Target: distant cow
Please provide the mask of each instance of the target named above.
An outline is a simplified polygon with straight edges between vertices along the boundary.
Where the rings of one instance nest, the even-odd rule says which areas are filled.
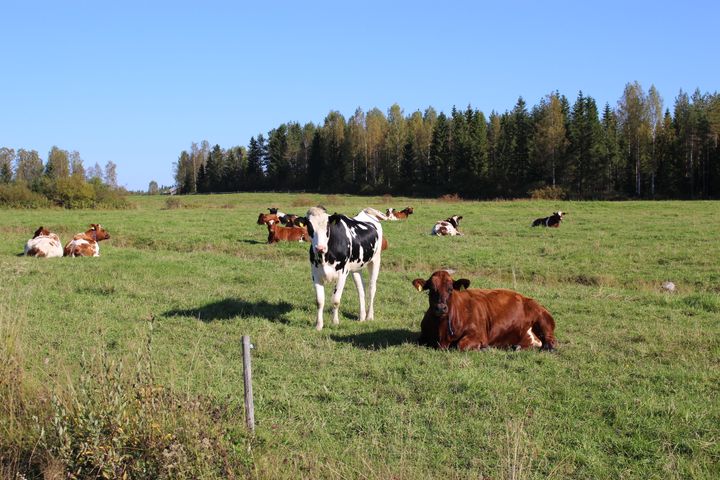
[[[412,282],[418,291],[429,290],[429,306],[421,323],[421,336],[419,340],[421,344],[434,347],[447,348],[454,346],[461,350],[482,349],[490,346],[519,349],[539,347],[545,350],[553,350],[557,344],[554,336],[555,322],[550,313],[536,301],[511,290],[499,289],[467,289],[470,283],[467,279],[453,280],[449,271],[435,271],[428,280],[416,279]]]
[[[464,235],[459,231],[459,226],[460,220],[464,217],[455,215],[446,219],[442,221],[438,221],[433,228],[431,232],[432,235],[443,236],[460,236]]]
[[[300,242],[309,240],[309,235],[307,229],[304,227],[295,227],[297,226],[284,227],[277,224],[277,222],[271,220],[267,223],[268,231],[268,243],[270,244],[282,241],[296,241]]]
[[[407,207],[401,211],[397,211],[393,208],[388,208],[386,212],[386,217],[387,215],[388,220],[395,220],[408,219],[409,215],[413,214],[413,207]]]
[[[303,217],[293,214],[287,214],[281,211],[275,207],[269,207],[268,209],[272,215],[276,215],[280,223],[287,226],[307,226],[307,220]]]
[[[33,237],[27,241],[24,250],[24,255],[29,256],[50,258],[55,257],[63,257],[63,248],[60,240],[57,234],[51,232],[41,225],[34,233]]]
[[[347,277],[351,272],[358,292],[360,307],[359,321],[372,320],[374,316],[374,300],[380,267],[383,235],[380,219],[387,219],[381,212],[367,207],[353,218],[338,214],[329,215],[323,207],[311,207],[307,213],[308,231],[312,239],[309,255],[312,280],[316,291],[317,313],[316,330],[323,329],[323,311],[325,299],[324,284],[333,282],[337,282],[332,296],[333,324],[339,324],[339,306]],[[367,267],[369,274],[369,305],[366,314],[365,305],[365,294],[360,270]]]
[[[99,224],[91,224],[90,229],[85,232],[76,234],[73,238],[64,248],[64,256],[78,257],[79,256],[85,256],[100,257],[99,242],[110,238],[110,234]]]
[[[567,212],[557,211],[550,216],[542,218],[537,218],[532,222],[531,227],[535,227],[539,226],[550,227],[558,228],[564,216]]]

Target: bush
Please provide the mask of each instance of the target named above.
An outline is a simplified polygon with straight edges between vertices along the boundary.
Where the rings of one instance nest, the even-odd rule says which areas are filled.
[[[457,203],[462,201],[462,198],[456,193],[454,194],[445,194],[438,198],[439,201],[449,203]]]
[[[528,192],[532,199],[541,200],[566,200],[568,197],[568,193],[564,188],[557,186],[546,186],[534,189]]]
[[[165,205],[165,209],[169,210],[183,208],[183,203],[177,198],[171,197],[166,200]]]
[[[25,183],[15,183],[13,184],[0,184],[0,205],[13,208],[45,208],[51,206],[50,200],[44,196],[29,189]]]

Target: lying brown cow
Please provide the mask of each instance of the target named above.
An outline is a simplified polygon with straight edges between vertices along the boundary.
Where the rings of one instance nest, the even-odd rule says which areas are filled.
[[[554,335],[555,322],[550,313],[536,301],[510,290],[500,289],[467,289],[471,281],[465,279],[453,280],[448,271],[436,271],[427,281],[419,278],[412,282],[418,291],[429,290],[429,307],[421,323],[421,334],[419,342],[424,345],[442,348],[456,347],[461,350],[484,349],[490,346],[519,349],[539,347],[545,350],[553,350],[557,344]]]
[[[282,241],[308,241],[309,239],[307,228],[294,226],[288,227],[282,227],[274,220],[270,220],[267,222],[268,234],[268,243],[270,244]]]

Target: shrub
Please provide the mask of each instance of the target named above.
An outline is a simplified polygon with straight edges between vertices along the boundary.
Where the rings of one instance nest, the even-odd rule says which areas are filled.
[[[566,200],[568,197],[568,193],[564,188],[557,186],[546,186],[534,189],[528,192],[532,199],[541,200],[541,199],[548,200]]]
[[[456,193],[452,194],[445,194],[438,198],[439,201],[449,203],[457,203],[462,201],[462,198]]]
[[[25,183],[15,183],[13,184],[0,184],[0,205],[13,208],[45,208],[51,205],[50,200],[44,196],[29,189]]]
[[[165,209],[169,210],[183,208],[183,203],[177,198],[171,197],[166,200],[165,205]]]

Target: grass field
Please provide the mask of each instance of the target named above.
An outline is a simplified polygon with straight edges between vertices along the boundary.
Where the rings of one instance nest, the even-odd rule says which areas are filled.
[[[207,400],[219,410],[220,426],[251,478],[495,478],[720,478],[720,202],[451,202],[397,198],[272,194],[239,194],[180,197],[181,208],[166,209],[167,197],[132,197],[136,208],[124,211],[0,210],[0,314],[5,350],[11,344],[31,393],[78,383],[85,355],[104,351],[112,359],[132,362],[152,331],[152,367],[157,382],[180,395]],[[272,205],[297,214],[320,202],[332,211],[355,215],[364,206],[416,208],[408,221],[383,224],[391,247],[383,256],[373,322],[357,322],[357,295],[351,281],[344,290],[340,326],[332,326],[327,311],[324,331],[314,331],[314,299],[305,244],[266,245],[267,229],[256,224],[257,214]],[[448,266],[480,288],[512,288],[543,303],[556,318],[557,353],[490,351],[478,352],[436,351],[414,345],[428,297],[412,289],[411,280]],[[113,237],[102,245],[100,259],[36,259],[17,256],[36,227],[44,225],[59,233],[64,242],[91,223],[101,223]],[[256,436],[243,433],[241,336],[249,333],[256,348],[253,352]],[[437,238],[427,235],[435,221],[454,214],[463,215],[463,237]],[[530,221],[558,209],[569,212],[560,229],[529,228]],[[1,418],[0,442],[21,428]],[[667,279],[678,285],[676,293],[663,292],[659,286]]]

